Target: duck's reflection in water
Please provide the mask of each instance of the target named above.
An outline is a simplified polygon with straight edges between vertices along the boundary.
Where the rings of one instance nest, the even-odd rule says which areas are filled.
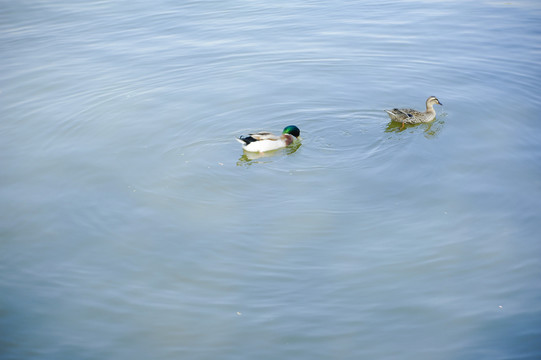
[[[417,128],[422,130],[426,138],[433,138],[437,137],[442,130],[446,122],[442,119],[437,119],[434,121],[429,123],[411,124],[403,124],[398,122],[390,121],[387,125],[385,132],[388,133],[400,133],[407,130],[410,130],[410,132]]]

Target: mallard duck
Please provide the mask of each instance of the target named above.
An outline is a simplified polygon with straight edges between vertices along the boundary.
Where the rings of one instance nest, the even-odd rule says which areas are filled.
[[[293,125],[285,127],[280,137],[269,132],[261,132],[250,134],[247,136],[241,136],[235,140],[239,141],[242,145],[244,150],[250,152],[264,152],[283,148],[291,144],[296,138],[300,136],[300,132],[299,128]]]
[[[426,123],[432,121],[436,117],[436,112],[433,107],[436,104],[442,105],[438,99],[434,96],[430,96],[426,101],[426,111],[422,112],[411,109],[401,109],[385,110],[389,115],[392,121],[399,122],[403,124],[411,124]]]

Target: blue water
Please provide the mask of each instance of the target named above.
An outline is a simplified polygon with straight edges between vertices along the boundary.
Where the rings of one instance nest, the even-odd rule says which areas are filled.
[[[537,1],[377,1],[225,1],[30,1],[0,2],[0,212],[0,359],[541,359],[541,118],[541,4]],[[298,145],[262,157],[244,153],[234,138],[255,130],[279,131],[292,123],[302,130]],[[422,110],[427,96],[436,95],[443,104],[434,123],[402,127],[391,122],[383,109],[405,106]]]

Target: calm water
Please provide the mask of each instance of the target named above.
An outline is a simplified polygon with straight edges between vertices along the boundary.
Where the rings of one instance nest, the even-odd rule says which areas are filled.
[[[541,66],[541,4],[537,1],[272,1],[87,1],[0,1],[0,210],[0,359],[541,359]],[[260,158],[244,154],[234,138],[249,131],[279,131],[291,123],[301,128],[301,145]],[[443,104],[434,123],[404,128],[391,124],[383,109],[402,106],[423,109],[427,96],[436,95]]]

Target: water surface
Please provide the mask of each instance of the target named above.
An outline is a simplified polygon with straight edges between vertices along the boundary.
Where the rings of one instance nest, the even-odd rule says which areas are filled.
[[[480,2],[389,1],[367,2],[280,1],[267,4],[251,1],[70,2],[36,1],[2,2],[0,16],[0,106],[3,112],[0,127],[0,250],[0,359],[537,359],[541,357],[540,209],[541,197],[540,95],[541,7],[536,1]],[[297,146],[260,157],[243,153],[234,137],[256,130],[279,131],[291,123],[300,127],[302,139]],[[391,123],[383,109],[397,107],[422,108],[429,95],[436,95],[442,103],[434,123],[405,127]]]

